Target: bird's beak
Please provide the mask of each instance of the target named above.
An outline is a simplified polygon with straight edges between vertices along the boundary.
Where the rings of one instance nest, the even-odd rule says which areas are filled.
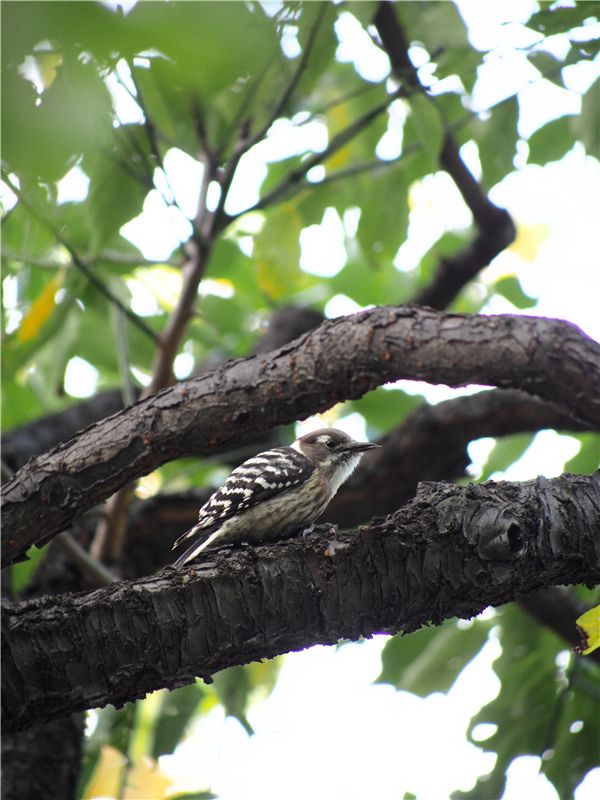
[[[353,452],[361,452],[381,447],[380,445],[372,443],[364,442],[355,442],[347,446],[348,451]]]

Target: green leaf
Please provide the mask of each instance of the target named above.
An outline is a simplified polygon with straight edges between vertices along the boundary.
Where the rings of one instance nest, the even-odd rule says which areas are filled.
[[[95,66],[81,61],[71,53],[64,51],[63,56],[64,63],[58,68],[55,81],[38,98],[30,83],[9,70],[3,83],[2,133],[6,148],[5,158],[10,168],[25,180],[57,181],[73,166],[87,147],[99,148],[112,131],[112,108],[109,94]]]
[[[600,753],[600,707],[598,689],[600,685],[600,670],[597,665],[580,658],[574,663],[571,678],[572,684],[578,688],[574,690],[568,690],[564,698],[560,718],[556,723],[549,749],[542,759],[541,770],[554,785],[560,797],[574,797],[574,791],[586,773],[597,766]]]
[[[97,252],[117,237],[120,227],[137,215],[142,211],[144,199],[152,185],[152,174],[155,166],[154,157],[150,154],[146,131],[142,125],[125,125],[115,130],[113,148],[97,152],[94,156],[84,159],[83,167],[90,179],[89,195],[86,207],[89,214],[89,225],[92,232],[92,249]]]
[[[410,115],[405,126],[408,125],[408,133],[413,126],[415,135],[407,138],[407,144],[414,139],[420,142],[424,150],[430,158],[433,172],[437,167],[439,155],[441,150],[444,138],[444,132],[440,115],[430,99],[421,94],[415,94],[410,99]]]
[[[391,168],[369,178],[366,190],[362,197],[361,214],[357,233],[357,237],[367,261],[374,263],[393,261],[398,249],[407,236],[408,222],[408,185],[404,168]]]
[[[522,755],[542,755],[553,749],[556,760],[549,770],[555,775],[565,769],[564,783],[572,787],[578,784],[589,767],[589,748],[586,743],[585,756],[575,764],[570,761],[574,747],[583,740],[572,741],[565,747],[565,731],[574,720],[582,719],[583,707],[580,701],[582,689],[578,687],[576,681],[571,681],[570,691],[566,691],[564,678],[556,664],[556,657],[564,647],[562,641],[547,628],[536,623],[512,604],[498,612],[500,626],[499,631],[502,653],[494,664],[494,670],[501,682],[501,689],[497,697],[478,712],[471,721],[469,737],[477,745],[472,732],[481,723],[497,726],[495,732],[485,742],[485,748],[497,753],[497,759],[492,773],[479,780],[471,791],[453,793],[454,800],[495,800],[503,794],[507,768],[514,759]],[[590,728],[592,747],[597,750],[597,740],[594,735],[596,725],[592,724]],[[591,708],[591,698],[587,696],[584,702]],[[594,675],[598,675],[597,665],[593,665]],[[569,790],[562,797],[573,796]]]
[[[252,694],[258,690],[264,695],[268,695],[274,687],[281,665],[281,659],[272,659],[267,661],[232,667],[217,673],[214,678],[214,687],[226,714],[237,719],[250,736],[254,732],[246,716]]]
[[[548,123],[534,132],[528,139],[529,151],[528,162],[543,165],[549,162],[559,160],[570,150],[574,143],[574,138],[572,128],[574,118],[570,116],[563,116]]]
[[[308,61],[303,70],[297,89],[299,94],[309,94],[317,81],[329,65],[333,61],[338,42],[334,32],[333,24],[337,16],[337,9],[330,3],[322,1],[291,5],[301,10],[298,22],[298,40],[303,53],[310,47]]]
[[[37,395],[28,383],[15,380],[7,375],[3,363],[3,379],[1,383],[2,409],[2,431],[10,430],[29,421],[42,414],[44,410]]]
[[[351,258],[341,271],[329,280],[332,292],[346,295],[361,305],[392,303],[401,302],[409,293],[408,288],[412,285],[410,279],[391,264],[391,259],[387,260],[382,263],[375,262],[372,257]]]
[[[20,260],[26,261],[30,258],[47,253],[56,246],[55,238],[48,228],[36,220],[22,203],[18,203],[2,220],[2,245],[13,255]],[[26,198],[46,219],[52,212],[47,200],[47,192],[32,184],[28,189]]]
[[[15,564],[10,567],[10,576],[11,574],[10,586],[16,595],[20,594],[30,583],[34,574],[47,554],[48,550],[48,545],[39,548],[35,546],[31,547],[27,552],[25,560]]]
[[[439,627],[425,628],[407,635],[396,635],[389,640],[382,651],[382,671],[376,682],[381,683],[390,683],[398,689],[412,692],[423,697],[435,692],[447,692],[450,688],[466,664],[473,659],[487,641],[489,631],[492,626],[492,621],[474,620],[468,628],[459,628],[455,621],[449,621]]]
[[[579,452],[564,465],[564,472],[578,474],[591,474],[600,468],[600,434],[592,432],[573,435],[573,438],[577,439],[581,444]]]
[[[468,47],[468,42],[466,26],[457,8],[453,4],[447,3],[430,2],[426,3],[400,3],[395,6],[396,13],[406,27],[411,42],[418,41],[424,44],[429,53],[439,57],[439,51],[454,50]]]
[[[518,103],[514,96],[493,107],[491,117],[485,124],[483,128],[483,135],[477,140],[479,149],[484,185],[488,190],[512,171],[517,139]]]
[[[377,9],[376,5],[370,0],[347,0],[343,3],[344,11],[351,13],[359,22],[366,30],[372,22],[375,13]]]
[[[390,430],[404,420],[408,414],[421,404],[421,398],[406,393],[398,389],[385,389],[380,387],[368,393],[358,400],[349,401],[348,405],[351,409],[363,415],[368,426],[377,434],[382,434]]]
[[[258,9],[246,4],[210,2],[200,3],[173,2],[168,3],[138,3],[129,14],[128,23],[138,28],[153,46],[175,64],[181,85],[186,87],[201,101],[205,101],[220,91],[230,88],[250,74],[260,73],[277,52],[279,47],[273,21]]]
[[[154,740],[152,748],[152,756],[157,759],[160,755],[172,753],[183,737],[191,720],[195,715],[199,705],[207,693],[200,683],[193,683],[170,692],[164,694],[154,728]]]
[[[588,154],[600,159],[600,79],[597,79],[589,88],[582,99],[582,107],[580,116],[574,118],[573,123],[575,129],[584,145],[585,149]]]
[[[542,6],[541,10],[533,14],[525,25],[548,36],[569,31],[582,25],[588,19],[598,18],[594,13],[594,3],[579,3],[572,7],[562,6],[553,7],[549,5]]]
[[[283,203],[270,210],[263,228],[254,240],[253,265],[258,283],[263,292],[271,299],[281,299],[305,285],[307,276],[300,269],[300,247],[299,238],[303,223],[300,215],[292,203]]]
[[[538,299],[529,296],[523,290],[519,280],[516,276],[512,275],[500,279],[493,285],[493,291],[503,296],[517,308],[522,309],[531,308],[536,305]]]
[[[540,50],[536,50],[527,54],[527,58],[540,73],[542,77],[552,82],[562,88],[564,88],[563,82],[561,78],[561,62],[551,54]]]
[[[219,672],[214,679],[214,687],[227,715],[236,718],[248,734],[252,735],[254,731],[247,718],[246,713],[249,702],[250,684],[248,672],[243,666],[235,666]]]
[[[498,439],[486,462],[479,480],[484,481],[488,479],[493,474],[499,472],[503,472],[520,458],[528,448],[536,434],[526,433],[515,434]]]

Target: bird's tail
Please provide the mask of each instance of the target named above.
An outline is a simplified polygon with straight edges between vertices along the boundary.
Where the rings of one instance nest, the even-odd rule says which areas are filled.
[[[207,548],[218,535],[220,529],[215,526],[208,528],[201,528],[195,526],[179,537],[174,543],[173,550],[188,539],[193,538],[193,543],[173,562],[173,566],[179,567],[194,559],[200,552]]]

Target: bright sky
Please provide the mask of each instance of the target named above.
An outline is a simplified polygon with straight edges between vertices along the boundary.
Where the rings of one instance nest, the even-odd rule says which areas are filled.
[[[498,683],[490,666],[499,648],[493,640],[459,678],[447,696],[436,694],[424,700],[371,683],[380,671],[379,655],[386,637],[376,637],[370,641],[333,648],[318,647],[287,657],[273,695],[252,707],[249,717],[257,733],[250,739],[235,720],[225,720],[219,707],[198,721],[191,737],[161,764],[189,790],[209,786],[224,800],[365,799],[398,800],[407,789],[425,800],[445,800],[454,788],[468,789],[478,775],[491,769],[491,756],[466,742],[465,733],[471,715],[494,696]],[[600,341],[600,281],[598,277],[600,164],[576,145],[562,161],[542,167],[522,166],[493,189],[492,200],[510,210],[523,234],[517,246],[499,256],[481,277],[484,282],[517,272],[526,291],[540,299],[532,313],[566,318]],[[515,43],[529,44],[532,37],[515,23],[526,20],[536,4],[525,0],[487,0],[483,14],[480,0],[458,0],[475,46],[496,48],[482,68],[475,92],[476,107],[482,110],[520,88],[520,130],[524,136],[552,117],[579,110],[579,96],[600,72],[598,64],[567,70],[572,92],[542,81],[523,55],[510,52]],[[409,238],[395,260],[399,269],[411,269],[443,231],[468,227],[470,217],[450,178],[440,172],[412,190]],[[254,203],[267,161],[327,144],[325,128],[317,121],[297,131],[286,121],[275,125],[269,140],[243,158],[228,210],[237,211]],[[167,208],[158,192],[150,193],[142,215],[122,229],[149,259],[166,259],[177,242],[190,236],[189,223],[176,211]],[[341,221],[335,212],[328,212],[322,225],[306,230],[302,238],[302,266],[315,274],[330,274],[344,265],[343,234],[357,222],[351,214]],[[505,477],[520,480],[542,474],[555,476],[578,448],[571,438],[545,431]],[[339,58],[355,61],[358,70],[372,80],[385,74],[388,62],[372,46],[348,14],[338,24]],[[505,800],[557,800],[558,794],[538,772],[538,759],[522,758],[511,767]],[[201,172],[199,164],[177,150],[166,156],[169,181],[185,214],[193,215]],[[66,375],[66,391],[80,396],[95,391],[95,369],[74,358]],[[576,800],[600,798],[600,772],[597,768],[577,792]],[[155,302],[151,289],[137,284],[134,310],[152,314]],[[87,191],[85,177],[75,171],[64,185],[62,198]],[[326,309],[331,316],[358,310],[350,299],[338,295]],[[121,92],[119,110],[123,122],[137,118],[138,112]],[[443,387],[424,387],[431,403],[456,394]],[[482,463],[491,443],[485,440],[472,446],[474,461]],[[462,153],[475,172],[479,170],[475,148],[466,145]],[[354,414],[342,426],[361,436],[362,419]],[[492,313],[516,310],[497,298],[485,310]],[[392,156],[395,142],[393,127],[381,148]],[[553,44],[559,52],[564,45],[557,36]],[[403,383],[406,390],[424,389]]]

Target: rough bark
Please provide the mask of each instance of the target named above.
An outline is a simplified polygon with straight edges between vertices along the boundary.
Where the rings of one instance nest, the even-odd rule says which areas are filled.
[[[13,733],[2,733],[2,800],[42,800],[46,798],[56,798],[62,800],[75,797],[81,761],[83,728],[83,713],[75,713],[64,718],[45,724],[34,725],[26,730]]]
[[[326,408],[344,399],[355,398],[386,381],[407,378],[458,386],[473,382],[521,389],[564,407],[570,414],[594,426],[600,417],[600,347],[570,323],[542,318],[506,315],[490,316],[440,314],[416,307],[381,307],[332,320],[274,352],[230,362],[203,377],[184,382],[144,400],[82,432],[72,440],[29,462],[6,484],[3,493],[3,565],[16,561],[32,544],[48,540],[84,512],[129,481],[178,456],[208,453],[241,441],[249,429],[255,434]]]
[[[510,602],[516,595],[559,584],[600,582],[600,476],[596,476],[566,476],[550,481],[543,479],[520,484],[494,483],[464,487],[424,483],[415,500],[389,517],[376,520],[356,534],[323,529],[306,540],[295,539],[275,545],[208,553],[204,561],[182,572],[166,567],[158,575],[88,593],[35,600],[6,607],[3,622],[4,731],[11,731],[94,706],[125,703],[161,687],[173,688],[228,667],[321,643],[328,644],[380,632],[412,631],[427,623],[437,624],[451,616],[471,617],[487,606]]]

